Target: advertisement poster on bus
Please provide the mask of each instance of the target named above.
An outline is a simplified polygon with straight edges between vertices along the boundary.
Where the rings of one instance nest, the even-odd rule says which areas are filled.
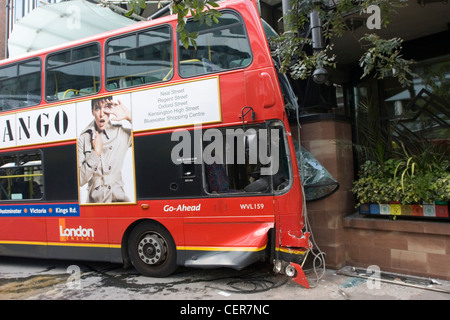
[[[133,132],[139,131],[181,127],[196,124],[220,122],[221,118],[220,98],[218,80],[217,76],[199,81],[189,82],[120,94],[102,97],[77,103],[77,136],[80,196],[80,204],[125,203],[132,203],[136,201],[134,164],[133,159]]]
[[[87,101],[77,103],[77,116],[78,138],[77,142],[78,154],[80,198],[80,204],[125,203],[135,203],[135,187],[134,179],[132,122],[131,113],[131,102],[130,93],[112,96],[104,96]]]

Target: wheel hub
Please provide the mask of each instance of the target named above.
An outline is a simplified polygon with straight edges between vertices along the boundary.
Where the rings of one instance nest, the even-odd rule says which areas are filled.
[[[138,247],[138,251],[140,259],[145,263],[151,265],[159,264],[163,262],[165,258],[166,252],[166,248],[163,240],[153,233],[152,235],[147,235],[139,242]]]

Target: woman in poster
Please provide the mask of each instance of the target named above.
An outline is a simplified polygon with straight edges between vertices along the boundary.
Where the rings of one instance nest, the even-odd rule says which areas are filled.
[[[87,184],[88,196],[87,203],[130,202],[129,197],[125,194],[122,176],[122,169],[126,152],[132,146],[132,138],[131,129],[125,128],[120,124],[112,124],[110,117],[112,114],[115,121],[126,120],[131,123],[131,113],[119,100],[116,102],[110,96],[91,100],[91,111],[94,118],[90,124],[82,131],[78,140],[78,152],[80,171],[80,187]]]

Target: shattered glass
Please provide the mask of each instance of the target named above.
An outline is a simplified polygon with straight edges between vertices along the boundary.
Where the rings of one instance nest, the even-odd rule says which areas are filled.
[[[297,161],[305,193],[306,201],[320,200],[330,195],[339,188],[339,183],[331,175],[323,165],[308,151],[303,147],[299,145],[297,141],[294,141],[294,143]]]

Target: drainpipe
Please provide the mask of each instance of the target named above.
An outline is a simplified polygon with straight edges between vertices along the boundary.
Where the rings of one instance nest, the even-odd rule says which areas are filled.
[[[10,15],[11,7],[10,9],[10,4],[11,0],[7,0],[6,5],[6,11],[5,13],[6,17],[5,38],[5,58],[8,58],[8,45],[9,33]]]

